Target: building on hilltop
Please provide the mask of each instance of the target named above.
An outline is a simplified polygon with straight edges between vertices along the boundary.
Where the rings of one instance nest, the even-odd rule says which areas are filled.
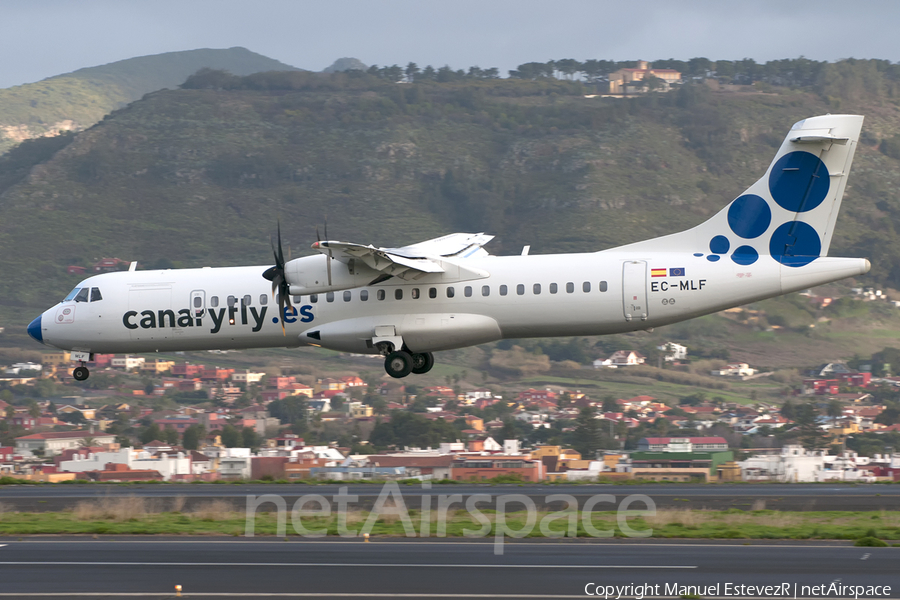
[[[651,81],[655,81],[658,86],[654,91],[668,92],[674,84],[679,84],[682,80],[681,73],[672,69],[654,69],[647,61],[639,60],[637,68],[623,68],[609,74],[609,93],[613,95],[625,95],[641,93],[649,91]]]

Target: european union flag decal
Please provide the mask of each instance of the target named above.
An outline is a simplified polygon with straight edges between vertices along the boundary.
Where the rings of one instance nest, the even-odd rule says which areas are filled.
[[[669,276],[672,277],[681,277],[685,276],[685,269],[683,268],[669,268]]]

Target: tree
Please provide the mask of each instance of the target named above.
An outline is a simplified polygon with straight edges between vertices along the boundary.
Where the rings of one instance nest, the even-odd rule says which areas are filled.
[[[185,431],[182,437],[182,445],[187,450],[198,450],[199,448],[201,439],[205,438],[205,429],[200,425],[190,425]]]
[[[518,431],[515,424],[512,420],[507,420],[499,432],[497,437],[501,440],[508,440],[518,439]]]
[[[826,410],[827,416],[831,417],[833,421],[835,420],[843,414],[843,404],[839,401],[841,400],[833,399],[828,403]]]
[[[421,71],[415,62],[409,62],[405,69],[406,78],[408,82],[413,82]]]
[[[594,407],[588,406],[582,408],[576,421],[576,426],[573,437],[573,448],[582,454],[582,458],[589,459],[596,457],[596,451],[603,447],[601,425],[599,421],[596,417]]]
[[[253,448],[258,448],[261,444],[262,439],[252,427],[243,427],[241,434],[242,447]]]
[[[221,440],[223,445],[228,448],[240,447],[243,442],[241,432],[236,428],[230,424],[224,426],[221,431]]]
[[[144,429],[138,436],[140,441],[144,444],[157,440],[162,437],[162,433],[159,427],[156,423],[152,423],[152,424]]]
[[[809,402],[801,405],[797,408],[794,420],[797,426],[796,429],[798,433],[799,440],[805,449],[810,450],[816,450],[825,447],[825,437],[817,422],[817,413],[813,404]]]
[[[613,395],[607,395],[603,397],[602,406],[602,410],[604,413],[615,412],[619,412],[619,406],[616,399]]]
[[[179,435],[177,431],[171,425],[166,427],[165,431],[163,433],[165,439],[163,440],[170,445],[177,445],[179,439]]]
[[[780,412],[784,418],[789,420],[793,420],[796,415],[796,407],[790,400],[786,400],[782,406]]]

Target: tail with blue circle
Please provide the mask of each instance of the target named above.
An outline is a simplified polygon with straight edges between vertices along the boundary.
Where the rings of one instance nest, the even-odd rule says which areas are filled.
[[[618,248],[632,252],[689,252],[713,262],[725,260],[741,265],[751,265],[764,256],[769,256],[786,267],[801,267],[828,253],[847,179],[864,118],[856,115],[825,115],[808,118],[793,125],[764,176],[712,218],[690,230]]]

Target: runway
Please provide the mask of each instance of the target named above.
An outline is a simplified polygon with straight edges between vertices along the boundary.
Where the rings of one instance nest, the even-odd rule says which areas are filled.
[[[768,509],[792,511],[833,510],[859,511],[900,510],[900,485],[848,484],[728,484],[700,485],[684,484],[600,485],[478,485],[474,484],[434,485],[428,490],[419,485],[401,485],[400,489],[408,508],[419,508],[423,495],[460,494],[465,498],[475,494],[486,494],[492,497],[504,494],[523,494],[529,496],[539,505],[554,506],[545,502],[546,497],[555,494],[573,495],[581,506],[595,494],[614,494],[619,502],[630,494],[642,494],[650,497],[658,508],[685,508],[723,510],[734,508],[748,510],[763,501]],[[381,484],[349,484],[345,485],[259,484],[196,484],[24,485],[0,486],[0,501],[10,509],[25,512],[58,511],[71,508],[81,501],[112,496],[138,496],[157,501],[161,510],[167,510],[177,498],[184,498],[183,507],[188,510],[211,499],[227,499],[242,511],[248,495],[259,496],[270,494],[282,496],[289,505],[305,494],[319,494],[331,499],[344,486],[349,494],[359,497],[353,506],[364,509],[371,508],[381,490]]]
[[[670,586],[698,585],[709,591],[703,598],[725,597],[725,584],[787,586],[789,598],[805,585],[898,586],[897,562],[900,548],[856,548],[846,544],[755,544],[563,541],[509,541],[502,556],[495,555],[492,543],[483,541],[357,540],[337,540],[159,539],[46,539],[0,539],[0,597],[26,597],[165,598],[174,596],[175,585],[182,585],[184,597],[225,598],[248,597],[347,598],[585,598],[599,586],[647,585],[652,597],[679,597]],[[892,588],[888,597],[897,597],[897,591]]]

